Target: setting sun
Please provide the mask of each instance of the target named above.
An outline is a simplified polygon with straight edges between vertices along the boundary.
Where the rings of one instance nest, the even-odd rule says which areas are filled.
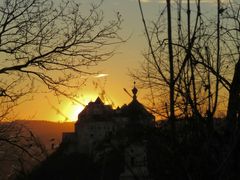
[[[95,95],[87,95],[85,96],[80,97],[76,100],[79,102],[70,102],[66,105],[64,109],[64,113],[66,117],[69,121],[77,121],[78,115],[84,108],[89,102],[93,101],[98,97]]]
[[[66,116],[68,117],[70,121],[76,121],[79,113],[84,109],[84,106],[82,105],[72,105],[67,112],[68,115]]]

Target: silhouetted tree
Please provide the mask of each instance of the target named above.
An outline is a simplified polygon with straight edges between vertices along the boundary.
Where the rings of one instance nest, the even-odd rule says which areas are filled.
[[[191,107],[192,115],[200,116],[198,110],[196,79],[194,69],[196,68],[192,58],[192,49],[196,43],[196,39],[199,31],[199,22],[201,18],[200,7],[200,1],[197,2],[197,10],[195,22],[193,28],[191,25],[191,15],[190,2],[187,0],[187,12],[186,16],[187,20],[187,33],[183,33],[182,26],[182,1],[177,2],[178,13],[177,14],[178,18],[177,25],[177,33],[172,33],[172,26],[175,22],[171,14],[171,6],[173,5],[170,1],[166,1],[166,5],[161,12],[157,21],[153,23],[153,28],[148,28],[146,24],[141,6],[141,2],[139,0],[139,6],[140,8],[149,47],[149,53],[145,54],[146,61],[146,65],[143,66],[143,71],[138,74],[133,74],[134,77],[140,80],[144,86],[152,88],[158,93],[164,93],[169,92],[170,97],[169,100],[162,100],[166,110],[167,115],[169,115],[169,120],[175,119],[175,114],[181,115],[183,112],[186,116],[190,113],[188,109],[189,105]],[[165,12],[167,20],[165,24]],[[174,130],[174,123],[171,124]],[[165,89],[169,86],[169,90]],[[153,96],[153,91],[151,91]]]
[[[175,83],[174,76],[174,59],[172,43],[173,43],[172,38],[172,24],[171,7],[171,2],[170,0],[166,0],[167,6],[167,17],[168,27],[167,25],[168,33],[168,50],[169,62],[169,66],[170,76],[169,83],[170,107],[170,115],[169,119],[172,125],[172,128],[175,133],[175,113],[174,90]]]
[[[239,126],[239,122],[240,106],[239,102],[240,100],[240,85],[239,87],[240,81],[240,43],[239,39],[240,31],[240,17],[239,13],[240,9],[239,4],[230,1],[229,6],[223,7],[220,9],[223,16],[224,20],[228,22],[226,25],[222,27],[223,30],[227,37],[229,42],[231,43],[229,46],[229,53],[227,54],[232,61],[233,61],[233,66],[234,66],[232,79],[229,83],[229,96],[227,112],[227,117],[226,117],[228,124],[228,126],[231,130],[234,126],[235,127]]]
[[[16,122],[9,122],[1,123],[0,128],[0,161],[2,165],[0,168],[0,178],[2,179],[13,178],[17,175],[21,174],[22,175],[27,174],[29,170],[31,170],[32,166],[37,164],[47,157],[47,152],[45,148],[41,143],[37,137],[26,127],[22,124],[18,123]]]
[[[29,148],[25,147],[23,140],[33,137],[30,132],[22,136],[22,128],[11,124],[11,128],[6,128],[3,122],[9,120],[9,115],[14,107],[18,105],[22,97],[26,97],[29,93],[42,91],[46,88],[58,95],[63,95],[71,98],[71,88],[76,88],[80,86],[83,81],[81,77],[92,73],[86,67],[97,65],[100,62],[109,59],[113,54],[115,49],[110,46],[123,41],[118,35],[118,33],[122,21],[120,13],[116,13],[116,18],[105,22],[103,13],[100,9],[102,2],[101,0],[95,4],[91,4],[88,8],[80,6],[82,4],[72,1],[64,1],[58,2],[46,0],[5,0],[0,3],[0,103],[0,152],[5,153],[6,142],[12,147],[16,148],[28,155],[34,157]]]
[[[67,95],[64,88],[75,87],[80,86],[72,84],[74,78],[91,73],[85,68],[94,65],[112,56],[113,51],[109,45],[122,41],[116,32],[120,29],[121,17],[117,12],[116,19],[105,23],[103,17],[103,12],[99,9],[101,2],[96,5],[91,5],[90,9],[84,14],[84,8],[81,8],[81,5],[72,1],[60,3],[55,3],[46,0],[42,1],[36,0],[6,0],[1,3],[0,40],[1,66],[0,71],[1,79],[0,96],[3,103],[7,101],[13,101],[32,90],[40,82],[44,84],[49,89],[61,94]]]
[[[143,10],[141,13],[143,21],[149,49],[144,56],[146,60],[139,70],[131,75],[142,83],[142,86],[151,90],[151,98],[155,109],[157,104],[162,106],[158,109],[162,109],[160,113],[163,116],[169,113],[171,104],[174,104],[176,113],[178,117],[186,117],[193,116],[194,121],[202,119],[206,119],[211,129],[213,125],[213,118],[218,110],[219,102],[224,103],[223,97],[229,92],[229,105],[227,113],[228,117],[233,116],[236,118],[226,118],[230,121],[237,121],[239,108],[238,99],[238,72],[239,46],[239,12],[238,14],[239,3],[230,1],[224,3],[219,0],[216,3],[216,13],[211,19],[204,17],[201,8],[202,4],[200,0],[195,3],[190,5],[190,0],[185,4],[180,0],[173,3],[167,2],[162,9],[157,21],[153,22],[151,26],[147,26],[144,17]],[[170,89],[166,88],[171,86],[171,82],[170,71],[172,67],[170,63],[167,59],[171,57],[173,53],[174,60],[173,62],[174,76],[174,88],[175,94],[174,103],[170,103],[166,98],[164,99],[166,93],[171,94]],[[170,20],[168,13],[170,5],[177,8],[177,12]],[[172,33],[173,37],[169,39],[169,24],[171,21],[176,31]],[[173,52],[169,54],[169,45],[173,45]],[[232,76],[234,80],[231,83]],[[175,21],[175,15],[177,20]]]

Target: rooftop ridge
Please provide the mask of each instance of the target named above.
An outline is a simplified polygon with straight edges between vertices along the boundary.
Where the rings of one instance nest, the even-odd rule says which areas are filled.
[[[100,97],[98,96],[96,100],[95,99],[95,103],[100,104],[104,104]]]

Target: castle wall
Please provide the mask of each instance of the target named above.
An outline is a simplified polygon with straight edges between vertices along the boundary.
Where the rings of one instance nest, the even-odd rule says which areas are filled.
[[[100,141],[101,142],[105,138],[114,134],[116,129],[115,125],[114,123],[110,121],[105,122],[101,121],[102,122],[92,122],[82,123],[78,124],[78,127],[76,127],[77,140],[78,144],[78,150],[81,152],[91,153],[94,147],[96,147]]]

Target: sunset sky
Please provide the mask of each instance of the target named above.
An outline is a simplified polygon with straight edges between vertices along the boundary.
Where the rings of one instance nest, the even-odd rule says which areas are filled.
[[[90,69],[90,71],[100,72],[100,76],[93,76],[89,77],[86,83],[76,93],[78,100],[84,104],[86,104],[90,101],[94,101],[100,92],[104,89],[109,100],[114,103],[115,107],[120,106],[131,101],[131,99],[123,89],[126,88],[130,93],[133,86],[133,79],[128,75],[130,71],[137,68],[143,60],[142,52],[147,48],[137,0],[104,0],[103,4],[101,8],[104,12],[104,16],[106,19],[111,19],[116,12],[120,12],[123,18],[122,30],[119,34],[124,38],[129,38],[127,42],[120,44],[116,46],[116,53],[112,58],[107,61],[102,63],[97,66]],[[33,94],[30,100],[22,103],[16,110],[14,114],[18,119],[30,119],[56,121],[76,120],[78,112],[82,110],[83,106],[64,98],[58,98],[48,93],[42,93],[38,94]],[[155,20],[160,11],[165,5],[165,0],[142,0],[145,16],[148,21]],[[205,1],[204,9],[206,13],[211,11],[211,9],[216,5],[214,0],[208,0]],[[96,2],[97,0],[93,1],[85,0],[79,0],[83,6],[87,6],[86,4],[90,2]],[[144,96],[144,92],[140,90],[138,98],[143,101]]]

